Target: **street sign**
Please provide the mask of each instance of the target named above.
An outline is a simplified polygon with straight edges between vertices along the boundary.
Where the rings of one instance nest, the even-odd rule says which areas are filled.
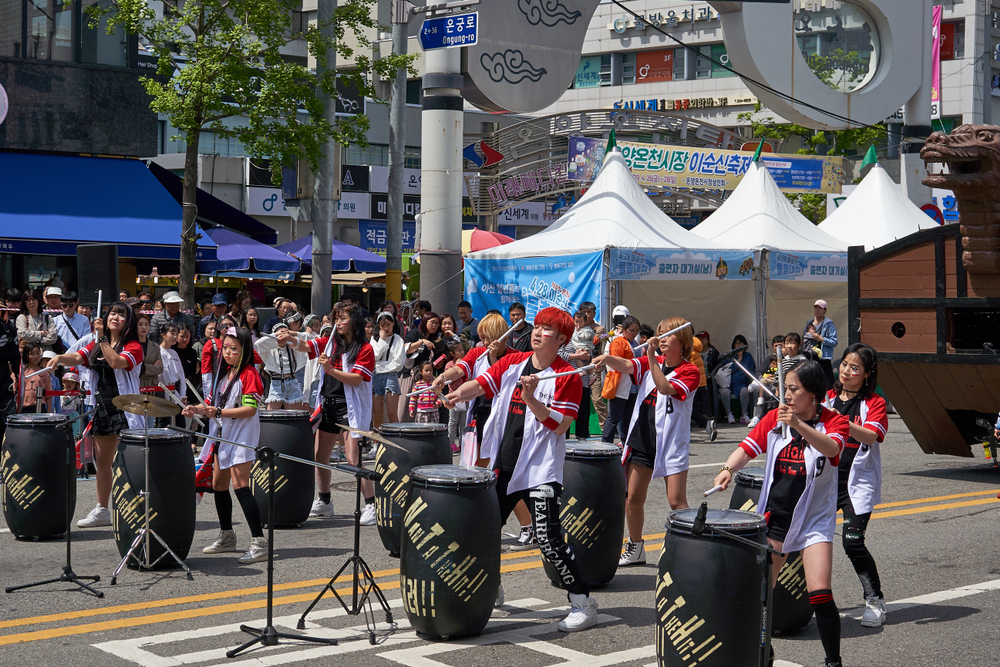
[[[446,48],[456,48],[476,45],[478,36],[478,12],[462,14],[455,14],[425,19],[421,27],[420,36],[421,45],[424,51]]]

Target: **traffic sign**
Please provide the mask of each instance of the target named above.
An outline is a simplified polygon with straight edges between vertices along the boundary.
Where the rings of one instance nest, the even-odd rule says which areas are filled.
[[[420,36],[421,45],[424,51],[446,48],[455,48],[476,45],[478,36],[478,12],[462,14],[455,14],[425,19],[421,27]]]

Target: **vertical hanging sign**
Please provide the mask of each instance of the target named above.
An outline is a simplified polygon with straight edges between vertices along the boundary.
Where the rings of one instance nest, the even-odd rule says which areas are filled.
[[[943,7],[939,5],[932,8],[932,57],[931,61],[932,67],[932,92],[931,96],[932,110],[932,119],[941,119],[941,72],[942,17]]]

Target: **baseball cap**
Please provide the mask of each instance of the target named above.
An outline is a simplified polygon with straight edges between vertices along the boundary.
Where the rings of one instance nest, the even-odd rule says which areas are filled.
[[[703,338],[707,340],[710,340],[710,336],[708,332],[703,330],[696,333],[696,337]]]
[[[180,297],[178,291],[170,291],[165,293],[162,299],[163,303],[183,303],[184,300]]]
[[[56,353],[52,350],[47,350],[43,352],[42,357],[44,359],[51,359],[56,357]]]
[[[228,300],[224,293],[216,293],[212,298],[212,305],[228,305]]]
[[[623,305],[618,305],[613,309],[612,314],[613,317],[618,316],[628,316],[630,313],[629,309]]]
[[[824,309],[828,308],[827,302],[823,299],[819,299],[815,301],[814,306],[818,306]]]
[[[45,289],[44,296],[48,296],[53,295],[60,296],[64,295],[60,287],[51,286]]]

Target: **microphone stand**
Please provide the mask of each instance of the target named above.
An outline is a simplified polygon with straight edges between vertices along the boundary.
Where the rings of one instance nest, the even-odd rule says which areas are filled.
[[[74,421],[90,416],[95,413],[95,409],[69,420],[56,427],[65,430],[67,439],[66,458],[67,473],[66,478],[66,530],[65,534],[66,552],[66,563],[62,568],[62,573],[59,577],[29,584],[6,587],[4,591],[8,594],[18,590],[61,582],[71,583],[100,598],[104,598],[104,593],[95,589],[83,581],[100,581],[100,575],[77,575],[72,568],[71,559],[71,541],[72,507],[73,502],[72,493],[75,487],[76,473],[75,459],[76,455],[74,442],[68,430]]]

